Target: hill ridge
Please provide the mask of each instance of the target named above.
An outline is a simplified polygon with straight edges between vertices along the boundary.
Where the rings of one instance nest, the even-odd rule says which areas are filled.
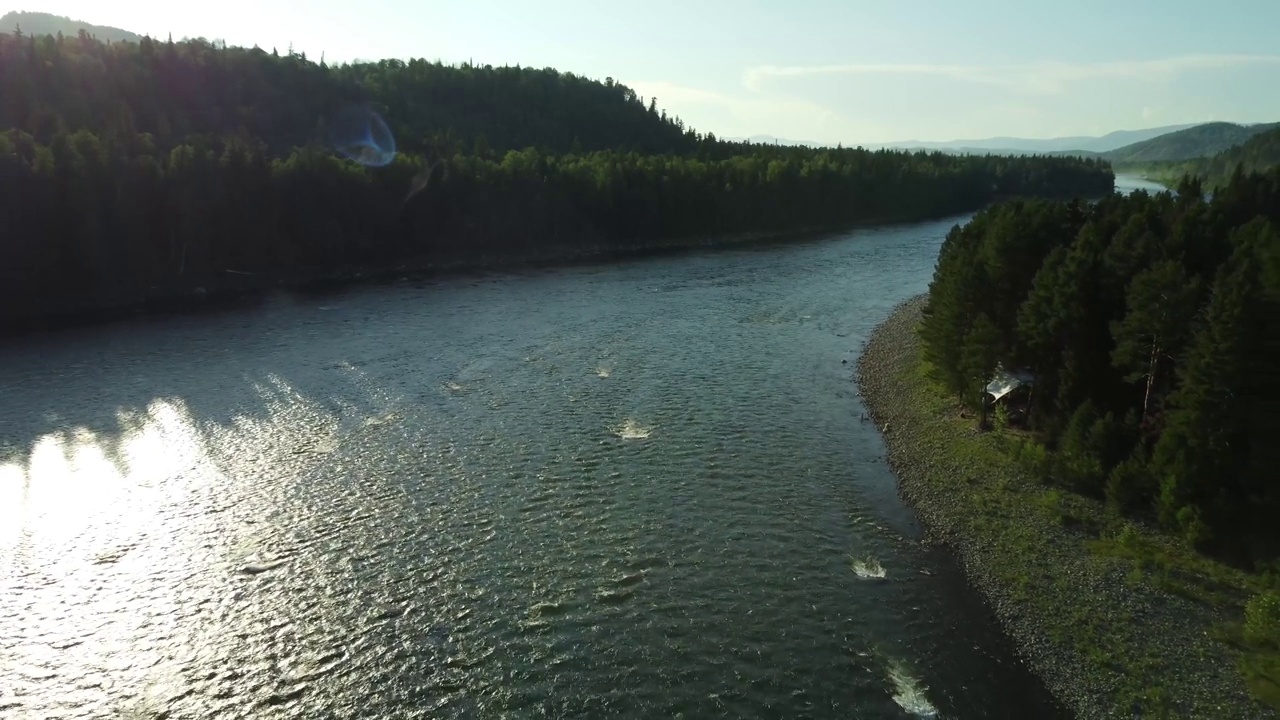
[[[20,28],[23,34],[33,36],[62,34],[67,37],[76,37],[82,29],[89,35],[103,42],[140,42],[144,36],[117,27],[98,25],[50,13],[33,11],[12,11],[0,17],[0,32],[11,33]]]

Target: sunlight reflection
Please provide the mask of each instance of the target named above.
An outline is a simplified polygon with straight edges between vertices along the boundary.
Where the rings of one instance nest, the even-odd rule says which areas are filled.
[[[0,477],[0,492],[6,499],[4,517],[12,531],[5,533],[5,546],[11,546],[20,534],[29,535],[35,544],[70,542],[96,526],[110,525],[118,536],[144,527],[157,508],[151,497],[160,483],[199,463],[205,449],[192,419],[181,402],[154,400],[144,412],[118,412],[121,432],[117,439],[104,438],[85,427],[47,434],[34,441],[25,466],[15,462],[4,465]]]
[[[0,551],[6,552],[16,544],[25,524],[26,508],[26,499],[28,492],[27,476],[22,463],[13,461],[0,463]]]
[[[103,436],[83,427],[45,434],[34,441],[26,458],[9,458],[0,463],[0,553],[8,556],[24,538],[34,546],[100,545],[131,541],[174,520],[175,513],[166,509],[188,502],[193,492],[228,493],[246,471],[267,472],[280,465],[295,465],[300,448],[321,446],[336,447],[340,418],[319,407],[278,376],[270,375],[265,382],[253,384],[256,408],[267,413],[235,413],[225,426],[215,422],[199,423],[182,399],[156,398],[143,409],[119,409],[116,414],[120,433]]]
[[[81,426],[45,433],[17,452],[0,455],[0,577],[6,592],[0,596],[0,616],[17,623],[3,625],[6,662],[0,664],[0,684],[24,695],[111,715],[122,696],[91,682],[66,693],[42,694],[43,682],[77,673],[109,673],[114,687],[136,687],[136,699],[147,712],[166,707],[187,683],[180,658],[217,646],[244,609],[239,596],[245,557],[276,555],[292,543],[294,527],[274,522],[299,477],[326,458],[314,448],[338,448],[344,418],[352,428],[363,427],[369,413],[389,411],[378,403],[353,404],[331,413],[276,374],[226,397],[210,417],[198,419],[182,398],[154,398],[143,408],[123,408],[114,413],[117,430],[109,432]]]

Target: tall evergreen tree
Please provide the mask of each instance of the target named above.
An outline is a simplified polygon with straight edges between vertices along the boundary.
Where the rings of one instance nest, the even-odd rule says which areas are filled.
[[[1161,389],[1168,385],[1167,376],[1181,348],[1199,304],[1199,289],[1197,280],[1187,278],[1180,262],[1165,260],[1138,274],[1131,282],[1126,302],[1127,310],[1123,320],[1112,323],[1112,331],[1116,344],[1112,354],[1116,367],[1125,372],[1127,382],[1144,381],[1142,416],[1144,420],[1150,415],[1153,400],[1157,400]]]
[[[1242,399],[1238,397],[1248,348],[1249,313],[1258,291],[1257,254],[1244,249],[1218,272],[1202,325],[1196,331],[1180,387],[1170,400],[1171,410],[1167,426],[1155,448],[1152,467],[1160,483],[1159,514],[1162,524],[1182,530],[1191,541],[1209,541],[1213,528],[1227,520],[1227,509],[1237,488],[1232,487],[1242,468],[1242,453],[1248,452],[1242,437]]]

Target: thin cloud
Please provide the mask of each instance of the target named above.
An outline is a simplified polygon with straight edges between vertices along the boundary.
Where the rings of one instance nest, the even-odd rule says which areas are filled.
[[[751,95],[745,97],[681,85],[664,81],[630,82],[631,87],[645,97],[657,97],[660,105],[671,111],[676,110],[684,111],[703,109],[715,109],[745,123],[759,123],[763,126],[775,124],[784,125],[800,122],[811,124],[820,124],[834,120],[836,116],[831,110],[810,101],[790,98],[767,98]]]
[[[718,92],[689,87],[663,81],[641,81],[631,83],[632,87],[641,95],[656,96],[661,100],[672,99],[678,102],[693,102],[722,105],[729,105],[738,102],[735,98]]]
[[[963,82],[998,86],[1033,94],[1055,94],[1063,92],[1067,83],[1103,79],[1133,79],[1153,81],[1168,80],[1186,72],[1280,63],[1280,55],[1250,54],[1194,54],[1160,59],[1091,63],[1071,63],[1051,62],[1019,65],[989,66],[942,64],[854,64],[811,66],[759,66],[746,69],[742,79],[743,85],[752,91],[763,92],[769,80],[798,77],[829,76],[892,75],[944,77]]]

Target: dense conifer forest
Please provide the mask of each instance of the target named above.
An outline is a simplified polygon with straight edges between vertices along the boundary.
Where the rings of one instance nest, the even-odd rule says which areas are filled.
[[[102,43],[90,36],[31,36],[19,30],[0,36],[0,241],[0,317],[28,318],[189,294],[195,287],[231,291],[352,268],[472,260],[568,250],[633,247],[690,236],[830,227],[855,223],[912,219],[970,210],[1005,195],[1100,195],[1110,192],[1114,176],[1105,162],[1072,158],[959,157],[926,153],[785,147],[723,142],[694,130],[611,78],[598,82],[547,68],[453,66],[421,60],[332,65],[289,51],[237,48],[199,40]],[[326,121],[356,103],[378,108],[397,138],[400,153],[389,167],[369,168],[341,158],[324,144]]]
[[[928,362],[941,381],[976,413],[981,412],[986,382],[997,366],[1032,371],[1026,459],[1049,484],[1106,499],[1120,511],[1156,522],[1202,549],[1248,566],[1273,561],[1280,547],[1280,442],[1280,171],[1263,174],[1238,174],[1207,201],[1198,179],[1185,179],[1175,193],[1112,195],[1095,204],[1034,200],[1005,203],[983,211],[966,227],[953,229],[941,250],[921,331]]]

